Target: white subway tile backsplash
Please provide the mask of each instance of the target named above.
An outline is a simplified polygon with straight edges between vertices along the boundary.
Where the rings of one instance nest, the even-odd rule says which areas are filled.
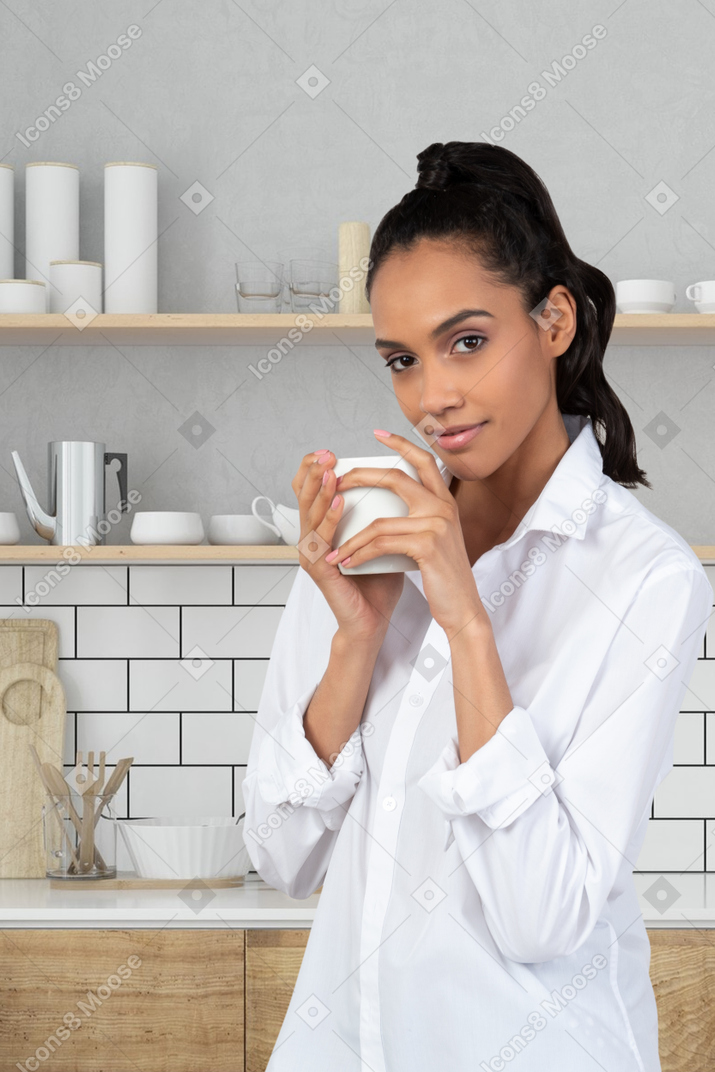
[[[704,866],[704,821],[700,819],[651,819],[648,824],[645,840],[635,869],[639,871],[670,871],[675,872],[702,871]]]
[[[114,711],[127,709],[127,664],[125,660],[102,659],[61,659],[58,663],[58,673],[65,689],[67,709],[73,711]]]
[[[40,619],[53,621],[58,625],[59,658],[72,658],[75,653],[75,607],[50,607],[22,608],[17,605],[13,606],[0,606],[0,618],[21,620],[34,619]]]
[[[243,659],[236,659],[234,665],[234,695],[235,699],[234,710],[239,711],[257,711],[270,659],[257,660]]]
[[[107,777],[117,759],[130,754],[135,761],[116,801],[118,816],[179,815],[240,815],[245,809],[242,787],[274,636],[299,567],[292,564],[250,565],[147,565],[107,567],[83,564],[53,578],[47,566],[24,567],[25,593],[45,579],[41,605],[32,608],[32,617],[48,617],[59,624],[61,658],[57,670],[65,687],[68,711],[63,760],[67,773],[73,768],[76,749],[108,752]],[[690,680],[675,727],[673,769],[657,789],[653,813],[635,870],[650,872],[715,871],[715,625]],[[25,616],[14,600],[23,590],[23,567],[0,566],[0,617]],[[120,837],[117,858],[120,870],[132,869]],[[715,580],[715,566],[706,568],[712,584]]]
[[[29,604],[28,594],[36,594],[39,605],[119,605],[127,603],[127,566],[91,565],[83,563],[71,567],[63,577],[54,564],[48,562],[47,566],[25,566],[25,599]],[[63,569],[67,564],[58,553],[58,559]]]
[[[79,607],[77,622],[77,655],[81,658],[119,657],[124,658],[175,658],[179,656],[179,607],[160,607],[124,606],[120,607]]]
[[[297,565],[260,565],[256,566],[235,566],[235,588],[234,601],[236,605],[274,604],[285,605],[299,568]]]
[[[715,767],[682,766],[673,768],[658,787],[655,796],[654,816],[658,818],[715,818]]]
[[[130,711],[230,711],[232,707],[232,668],[229,660],[217,661],[209,659],[181,660],[133,660],[130,664]]]
[[[701,764],[705,762],[704,753],[704,721],[705,715],[701,712],[693,712],[685,713],[681,712],[677,718],[675,727],[674,744],[674,756],[673,763],[678,764]]]
[[[142,605],[229,605],[232,601],[232,567],[208,565],[184,566],[157,566],[139,565],[130,567],[130,603]]]
[[[699,659],[695,666],[694,671],[688,683],[688,687],[681,705],[681,711],[700,711],[715,710],[715,659]]]
[[[161,767],[139,767],[131,769],[130,804],[132,818],[167,816],[228,816],[232,816],[232,767],[201,766]]]
[[[22,566],[6,566],[0,566],[0,604],[15,604],[15,600],[22,597]]]
[[[260,658],[269,657],[283,607],[262,607],[238,607],[222,608],[187,607],[182,609],[182,654],[186,655],[197,644],[212,658]]]
[[[182,754],[185,762],[201,764],[246,764],[255,723],[255,716],[238,711],[219,713],[185,713],[182,717]]]
[[[115,764],[124,757],[133,756],[135,764],[178,764],[180,752],[179,745],[179,714],[175,712],[153,712],[144,713],[108,712],[79,713],[77,717],[77,748],[85,753],[92,749],[97,755],[101,749],[107,752],[106,762]]]

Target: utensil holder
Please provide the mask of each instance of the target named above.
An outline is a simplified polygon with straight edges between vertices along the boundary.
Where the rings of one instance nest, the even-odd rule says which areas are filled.
[[[94,824],[91,831],[86,832],[92,843],[90,865],[85,871],[80,868],[82,840],[83,797],[67,795],[56,797],[54,805],[47,803],[42,806],[43,830],[47,878],[76,879],[116,878],[116,820],[111,797],[100,804],[99,797],[94,803]]]

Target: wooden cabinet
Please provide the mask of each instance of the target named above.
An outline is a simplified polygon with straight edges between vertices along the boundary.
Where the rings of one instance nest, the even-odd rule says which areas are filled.
[[[4,930],[0,932],[0,1072],[17,1072],[17,1062],[29,1071],[45,1068],[58,1072],[240,1072],[244,1069],[244,965],[245,931],[158,928],[154,929],[105,930],[71,929]]]
[[[286,1013],[309,937],[309,929],[203,930],[163,928],[148,930],[30,929],[0,931],[0,1072],[17,1072],[18,1065],[34,1072],[44,1067],[60,1072],[234,1072],[264,1072]],[[662,1072],[712,1072],[715,1059],[715,931],[656,929],[648,931],[651,943],[651,975],[659,1011]]]

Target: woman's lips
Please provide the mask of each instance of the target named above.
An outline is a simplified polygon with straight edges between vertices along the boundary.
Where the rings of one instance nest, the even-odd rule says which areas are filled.
[[[465,430],[455,434],[449,435],[444,434],[437,437],[436,441],[439,446],[447,450],[455,450],[467,444],[477,436],[488,422],[484,422],[470,427]]]

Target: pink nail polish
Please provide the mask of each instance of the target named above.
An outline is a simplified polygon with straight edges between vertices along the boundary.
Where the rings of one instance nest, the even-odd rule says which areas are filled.
[[[344,566],[348,565],[351,559],[351,556],[349,556],[343,560],[340,564]]]
[[[322,482],[323,486],[327,483],[329,476],[329,470],[326,470],[323,475]]]
[[[325,561],[332,562],[338,554],[338,549],[335,549],[325,556]]]
[[[337,494],[333,500],[331,504],[332,509],[337,509],[340,503],[340,498]]]
[[[338,476],[336,480],[336,486],[340,483],[343,478],[342,475],[340,476]]]
[[[374,429],[374,434],[378,436],[385,437],[389,436],[392,434],[390,432],[380,429]]]
[[[320,449],[322,450],[318,450],[314,451],[314,454],[319,456],[320,455],[324,454],[329,453],[329,451],[324,449]]]

